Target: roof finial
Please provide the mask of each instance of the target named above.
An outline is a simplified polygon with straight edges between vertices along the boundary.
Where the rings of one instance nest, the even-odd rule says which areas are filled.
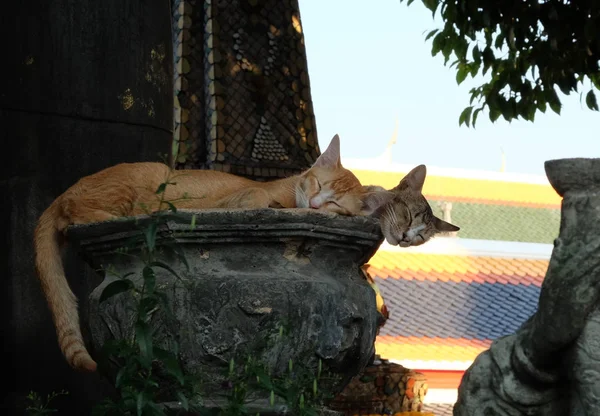
[[[392,136],[388,142],[384,151],[382,155],[382,157],[387,164],[391,164],[392,160],[392,146],[397,143],[398,129],[398,118],[396,115],[395,120],[395,125],[394,130],[392,134]]]

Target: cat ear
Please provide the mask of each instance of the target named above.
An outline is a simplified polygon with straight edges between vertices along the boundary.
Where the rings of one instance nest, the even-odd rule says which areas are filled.
[[[340,152],[340,145],[339,136],[336,134],[332,139],[329,145],[325,151],[321,154],[313,165],[313,167],[336,168],[341,167]]]
[[[374,214],[377,210],[390,202],[394,199],[395,195],[393,192],[388,191],[383,188],[379,186],[365,186],[362,188],[366,191],[362,199],[363,206],[362,209],[362,215],[370,215]]]
[[[426,176],[426,165],[421,164],[410,171],[400,182],[398,186],[399,188],[408,187],[416,191],[421,192],[423,187]]]
[[[460,230],[460,228],[459,227],[440,219],[434,216],[433,221],[433,223],[435,227],[438,232],[455,232]]]

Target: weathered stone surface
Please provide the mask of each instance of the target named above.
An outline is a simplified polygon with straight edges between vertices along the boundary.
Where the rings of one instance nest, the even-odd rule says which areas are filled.
[[[161,312],[152,317],[157,339],[165,341],[172,336],[179,341],[183,367],[189,373],[199,372],[217,388],[230,359],[241,353],[272,336],[280,323],[286,325],[289,332],[282,342],[256,350],[275,374],[285,371],[290,358],[297,360],[303,356],[303,365],[316,369],[320,358],[343,378],[330,386],[336,392],[366,365],[373,354],[377,323],[377,312],[374,292],[362,276],[359,267],[371,257],[383,239],[376,220],[360,217],[351,218],[307,210],[220,210],[171,214],[156,244],[164,244],[172,236],[181,248],[190,266],[188,271],[178,259],[167,258],[168,263],[181,277],[181,281],[169,273],[157,273],[157,284],[168,294],[177,322],[169,321]],[[136,258],[116,255],[112,252],[138,231],[150,217],[139,217],[137,221],[132,219],[73,227],[69,231],[70,240],[79,242],[82,252],[95,264],[111,265],[118,274],[133,272],[141,279],[142,261]],[[89,321],[93,346],[98,347],[111,338],[131,337],[135,315],[130,294],[121,294],[99,305],[98,300],[103,288],[115,278],[107,275],[104,282],[91,293]],[[194,214],[196,224],[190,226]]]
[[[547,176],[554,187],[563,197],[560,235],[557,239],[542,288],[537,312],[514,334],[495,341],[488,351],[481,354],[466,373],[459,389],[459,398],[454,409],[454,415],[535,415],[546,416],[555,415],[590,416],[600,414],[600,284],[600,179],[600,159],[565,159],[546,162]]]

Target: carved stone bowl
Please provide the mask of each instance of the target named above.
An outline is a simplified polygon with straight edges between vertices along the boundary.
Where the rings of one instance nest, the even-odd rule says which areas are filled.
[[[214,210],[168,214],[159,229],[156,245],[159,249],[173,243],[186,258],[189,268],[175,255],[164,252],[162,259],[179,277],[164,269],[157,268],[156,287],[166,294],[176,319],[158,311],[151,319],[155,342],[168,348],[170,340],[177,340],[183,370],[189,374],[200,374],[208,390],[220,388],[231,360],[251,354],[262,359],[273,374],[284,374],[291,359],[316,373],[319,361],[338,375],[328,387],[334,395],[355,375],[364,368],[373,354],[377,325],[375,294],[358,269],[374,254],[383,239],[377,222],[371,218],[341,216],[297,209],[266,210]],[[129,278],[141,283],[143,263],[140,245],[129,249],[125,256],[116,249],[131,245],[132,237],[140,236],[153,217],[140,216],[107,222],[69,227],[68,237],[71,242],[77,243],[84,258],[95,267],[102,266],[111,270],[90,296],[89,316],[83,317],[90,329],[92,347],[95,352],[109,339],[131,339],[136,316],[134,296],[129,292],[121,293],[100,304],[99,299],[104,288],[120,276],[132,273]],[[285,328],[284,335],[278,334],[279,328]]]

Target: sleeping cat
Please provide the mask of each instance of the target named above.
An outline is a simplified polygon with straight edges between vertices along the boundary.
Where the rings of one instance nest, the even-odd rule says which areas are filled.
[[[161,208],[157,189],[168,177],[171,169],[162,163],[124,163],[106,169],[81,179],[53,201],[40,218],[34,234],[35,258],[36,270],[53,317],[60,347],[68,363],[77,370],[95,371],[96,363],[90,356],[84,345],[80,331],[76,297],[70,289],[64,273],[60,250],[65,241],[63,234],[69,225],[96,222],[157,211]],[[295,208],[310,208],[339,213],[343,215],[368,215],[394,196],[385,190],[371,190],[363,188],[357,178],[340,164],[339,138],[336,134],[328,147],[311,168],[302,174],[269,182],[259,182],[222,172],[203,170],[177,171],[164,190],[164,200],[171,201],[177,208],[190,209],[225,208],[263,208],[272,207]]]
[[[426,165],[419,165],[410,171],[400,182],[396,187],[389,191],[395,195],[392,200],[376,209],[373,215],[379,219],[380,225],[387,242],[391,245],[397,245],[404,247],[422,245],[437,233],[459,231],[460,228],[434,216],[431,207],[423,195],[422,190],[426,175]],[[383,187],[375,186],[364,186],[369,191],[383,191]]]

